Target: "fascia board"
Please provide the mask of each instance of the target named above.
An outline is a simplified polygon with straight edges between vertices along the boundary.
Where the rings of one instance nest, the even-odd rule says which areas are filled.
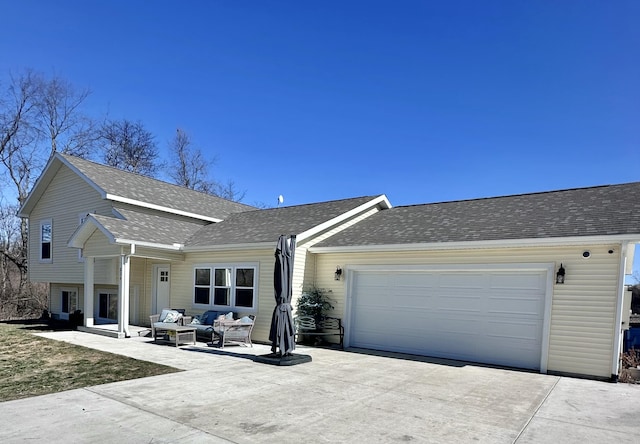
[[[233,244],[193,247],[186,247],[182,250],[186,253],[193,252],[221,251],[222,250],[241,250],[264,249],[271,249],[276,247],[277,239],[272,242],[249,243],[243,244]]]
[[[69,247],[76,248],[82,248],[87,239],[89,238],[95,229],[97,229],[107,238],[108,242],[112,244],[115,243],[115,239],[114,235],[90,214],[89,214],[86,219],[75,231],[70,238],[67,244]]]
[[[310,253],[342,253],[365,252],[398,251],[437,250],[453,250],[499,248],[509,248],[524,247],[547,246],[582,245],[616,243],[625,242],[640,243],[640,234],[634,234],[632,235],[592,236],[585,236],[554,238],[530,239],[522,239],[491,241],[455,242],[399,244],[375,245],[350,246],[328,247],[309,247]]]
[[[356,216],[373,207],[378,205],[384,209],[388,209],[392,207],[387,197],[383,194],[359,206],[336,217],[314,227],[297,235],[297,242],[301,242],[311,237],[329,229]]]
[[[180,215],[200,220],[217,223],[222,221],[223,219],[211,217],[175,209],[159,205],[151,204],[147,202],[131,199],[116,195],[107,193],[105,196],[106,199],[145,208],[152,209],[172,214]]]
[[[150,248],[166,250],[175,251],[182,251],[184,245],[175,243],[176,244],[161,244],[134,240],[121,238],[115,238],[113,243],[120,245],[128,245],[126,246],[134,245],[138,247],[146,247]]]

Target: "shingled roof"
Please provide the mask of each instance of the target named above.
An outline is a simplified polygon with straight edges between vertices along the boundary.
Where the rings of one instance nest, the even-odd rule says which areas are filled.
[[[203,227],[202,223],[197,223],[193,221],[172,219],[155,214],[150,214],[142,213],[120,208],[116,209],[125,219],[100,215],[92,215],[94,219],[104,227],[117,241],[133,241],[137,243],[153,244],[158,245],[183,245],[185,240]]]
[[[367,196],[362,197],[309,204],[251,211],[231,215],[224,221],[206,226],[193,235],[185,244],[185,248],[199,248],[218,245],[246,244],[268,242],[276,242],[280,234],[294,234],[298,235],[344,215],[350,211],[373,201],[384,201],[383,208],[387,208],[385,196]]]
[[[128,172],[76,157],[59,153],[55,154],[65,161],[96,186],[106,197],[116,201],[132,203],[138,203],[142,206],[151,207],[173,213],[194,215],[205,220],[222,220],[231,214],[243,211],[254,210],[255,207],[235,202],[158,180],[145,176]]]
[[[335,235],[317,244],[315,248],[406,244],[514,240],[592,236],[604,236],[627,235],[636,238],[640,235],[640,182],[634,183],[499,197],[409,206],[401,206],[382,211]]]

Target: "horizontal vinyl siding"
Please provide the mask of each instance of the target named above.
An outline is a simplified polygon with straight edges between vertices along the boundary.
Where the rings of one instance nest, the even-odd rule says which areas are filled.
[[[133,304],[134,295],[137,291],[138,297],[137,306],[135,309],[138,317],[131,320],[134,325],[145,325],[149,322],[150,306],[147,302],[150,292],[148,292],[146,274],[147,264],[145,259],[139,258],[132,258],[130,265],[130,297]],[[135,308],[131,307],[130,312]]]
[[[60,315],[62,311],[62,302],[61,293],[62,289],[73,288],[78,290],[78,308],[84,312],[84,286],[73,283],[69,284],[65,283],[50,284],[50,313]]]
[[[295,315],[295,310],[298,300],[304,289],[310,288],[314,286],[328,290],[332,293],[334,287],[339,286],[344,279],[344,274],[342,281],[337,281],[333,280],[331,285],[323,286],[316,285],[316,255],[308,252],[308,249],[320,242],[350,227],[380,211],[379,207],[374,207],[342,224],[314,238],[312,242],[305,243],[303,246],[296,250],[296,254],[294,264],[294,282],[292,298],[292,305]],[[333,279],[336,268],[340,264],[336,262],[331,271],[322,270],[325,274]],[[326,295],[333,300],[331,293]]]
[[[558,247],[429,251],[353,253],[331,253],[317,254],[315,286],[329,290],[328,296],[335,301],[334,315],[345,318],[345,306],[346,282],[332,280],[336,264],[347,270],[350,265],[411,265],[551,263],[558,268],[561,262],[566,270],[566,284],[553,286],[549,339],[548,371],[579,374],[606,378],[610,376],[615,327],[616,303],[618,288],[617,277],[620,259],[620,246],[616,244],[585,247]],[[591,250],[591,257],[587,259],[581,258],[584,250]],[[613,249],[615,254],[608,254],[608,249]]]
[[[273,249],[265,250],[258,250],[218,253],[213,252],[201,253],[191,253],[187,254],[184,262],[171,262],[171,305],[175,308],[185,308],[188,314],[200,314],[202,310],[193,307],[193,273],[194,265],[199,264],[234,263],[258,263],[258,289],[257,300],[256,322],[252,335],[253,340],[267,342],[271,323],[271,319],[275,305],[273,278],[275,259],[274,255],[276,243],[274,240]]]
[[[34,207],[29,218],[29,267],[30,279],[35,282],[66,282],[79,283],[83,282],[83,264],[78,259],[78,249],[67,247],[67,243],[79,224],[79,217],[80,213],[96,212],[102,214],[109,214],[111,210],[110,203],[101,199],[98,192],[64,166],[62,167],[52,181],[47,189]],[[52,263],[39,263],[40,235],[40,220],[52,218]]]

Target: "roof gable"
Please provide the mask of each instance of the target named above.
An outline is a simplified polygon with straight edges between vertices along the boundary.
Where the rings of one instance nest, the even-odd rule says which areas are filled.
[[[640,236],[640,183],[623,184],[471,200],[396,207],[382,211],[343,231],[317,244],[315,248],[417,244],[443,244],[455,242],[498,241],[512,240],[562,238],[592,236]]]
[[[238,245],[265,243],[274,243],[281,234],[295,234],[301,242],[324,230],[328,229],[371,208],[390,208],[390,204],[384,195],[355,198],[310,204],[251,211],[232,215],[227,219],[219,223],[207,225],[192,236],[185,244],[185,249],[204,249],[215,246]]]
[[[255,207],[231,201],[141,175],[128,172],[76,157],[60,153],[56,153],[50,160],[21,209],[19,214],[23,217],[27,217],[59,169],[64,166],[68,167],[99,192],[102,198],[133,205],[208,221],[215,222],[222,220],[231,214],[255,209]]]

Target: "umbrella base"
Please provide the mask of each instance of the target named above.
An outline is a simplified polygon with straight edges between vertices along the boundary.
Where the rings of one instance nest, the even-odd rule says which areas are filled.
[[[308,355],[294,354],[283,356],[276,354],[271,353],[266,355],[256,355],[253,361],[273,365],[284,366],[288,366],[311,362],[312,360],[311,356]]]

